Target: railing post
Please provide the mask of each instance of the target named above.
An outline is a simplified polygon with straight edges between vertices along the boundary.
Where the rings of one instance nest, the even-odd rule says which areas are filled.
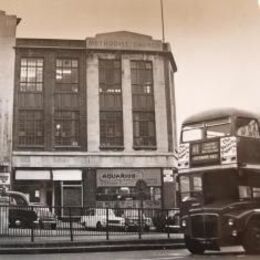
[[[106,240],[109,240],[109,212],[107,207],[106,210]]]
[[[31,226],[31,242],[34,242],[34,221],[32,221]],[[32,205],[31,208],[32,213],[34,210]]]
[[[69,215],[70,229],[70,240],[73,241],[73,228],[72,223],[73,225],[72,220],[71,207],[69,207]]]
[[[138,231],[138,235],[139,239],[142,239],[142,228],[141,224],[142,226],[141,220],[142,216],[141,215],[141,210],[139,207],[138,212],[138,226],[139,224]]]
[[[170,235],[169,220],[169,209],[167,209],[166,220],[167,231],[167,235],[168,239],[170,239]]]

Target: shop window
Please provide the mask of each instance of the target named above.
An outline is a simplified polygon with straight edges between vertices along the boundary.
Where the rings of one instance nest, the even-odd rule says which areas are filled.
[[[130,208],[128,207],[136,208],[140,207],[140,201],[137,195],[137,192],[135,187],[98,187],[96,193],[97,207],[103,207],[104,205],[108,207],[117,208]],[[149,195],[144,201],[144,206],[147,208],[157,208],[161,206],[161,188],[159,187],[149,187]]]
[[[20,92],[42,92],[43,86],[43,59],[41,58],[23,58],[21,59],[20,72],[20,83],[19,81],[20,87]]]
[[[79,146],[79,113],[74,111],[55,111],[55,145],[60,146]]]
[[[123,146],[123,126],[122,105],[121,72],[121,64],[120,60],[106,59],[99,59],[99,86],[100,120],[100,144],[101,148],[119,148]]]
[[[42,111],[23,110],[25,111],[19,111],[19,115],[18,134],[18,141],[20,146],[28,146],[39,145],[43,145],[44,140],[43,127],[43,116]]]
[[[131,61],[131,74],[132,96],[133,122],[133,128],[134,148],[153,148],[156,146],[155,123],[154,95],[153,86],[153,76],[152,63],[149,61]]]

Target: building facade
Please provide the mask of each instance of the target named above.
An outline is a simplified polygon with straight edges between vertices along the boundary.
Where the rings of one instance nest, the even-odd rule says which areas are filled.
[[[176,126],[174,84],[175,62],[169,45],[151,37],[131,32],[122,31],[110,33],[99,34],[94,37],[83,40],[28,39],[17,38],[15,45],[15,70],[13,79],[15,83],[8,96],[13,97],[12,141],[11,162],[11,188],[26,193],[31,201],[38,202],[52,206],[130,207],[140,207],[140,200],[136,183],[141,179],[145,184],[144,207],[155,208],[166,208],[175,206],[174,173],[176,166]],[[65,211],[60,213],[66,215]]]
[[[0,187],[4,185],[8,188],[10,188],[11,180],[11,168],[12,126],[13,111],[14,81],[14,67],[15,53],[14,49],[16,38],[16,27],[19,23],[20,19],[13,15],[8,15],[3,11],[0,10]]]

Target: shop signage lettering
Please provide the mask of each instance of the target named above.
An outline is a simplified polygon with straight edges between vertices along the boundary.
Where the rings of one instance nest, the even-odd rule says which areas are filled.
[[[122,170],[118,169],[99,169],[96,176],[97,180],[97,186],[100,187],[133,187],[135,186],[137,181],[140,180],[144,180],[147,184],[147,186],[160,186],[161,184],[161,173],[159,169],[135,169],[126,169]]]
[[[106,173],[108,174],[104,174],[103,173],[102,178],[107,179],[134,179],[136,178],[136,174],[134,173],[130,174],[132,173],[128,174],[122,173]]]

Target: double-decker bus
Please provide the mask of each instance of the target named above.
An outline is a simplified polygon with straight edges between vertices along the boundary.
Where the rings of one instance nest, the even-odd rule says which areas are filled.
[[[242,245],[247,253],[260,253],[260,136],[258,116],[249,112],[233,109],[217,109],[203,112],[192,116],[183,122],[181,132],[179,150],[178,173],[181,221],[181,227],[184,233],[186,248],[194,254],[202,254],[206,250],[220,250],[221,246]]]

